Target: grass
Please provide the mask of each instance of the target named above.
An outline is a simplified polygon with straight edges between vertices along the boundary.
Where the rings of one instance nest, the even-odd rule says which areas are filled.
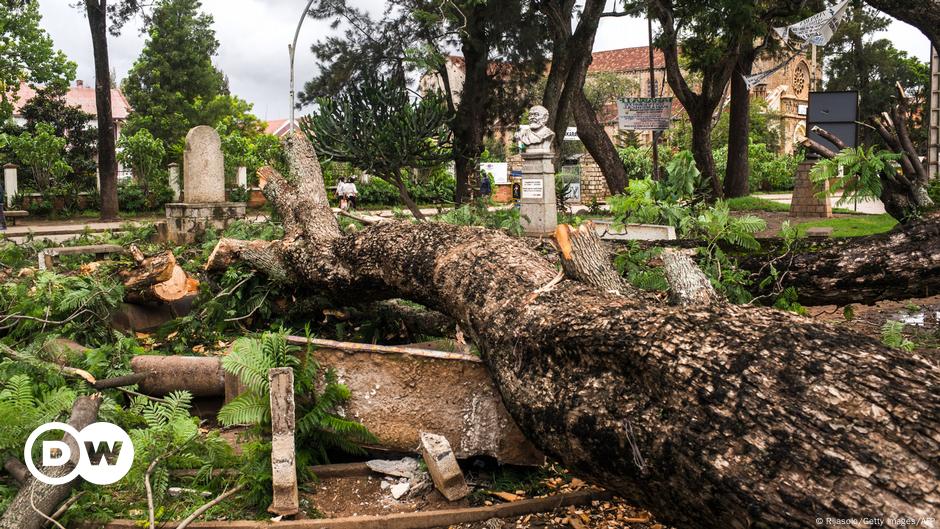
[[[731,211],[754,211],[777,212],[785,212],[789,211],[789,205],[751,195],[751,196],[738,197],[729,199],[725,201]]]
[[[753,211],[776,212],[789,212],[790,205],[762,198],[754,194],[749,196],[727,199],[726,201],[731,211]],[[834,207],[832,212],[843,214],[858,214],[854,210],[843,208]]]
[[[824,219],[802,223],[796,226],[800,235],[804,236],[808,228],[817,227],[833,227],[833,237],[854,237],[870,235],[886,232],[892,229],[898,223],[894,218],[886,214],[879,215],[854,215],[850,217],[828,219]]]

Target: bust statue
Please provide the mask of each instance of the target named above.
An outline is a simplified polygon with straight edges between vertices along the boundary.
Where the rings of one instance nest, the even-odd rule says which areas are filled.
[[[549,116],[548,111],[544,106],[536,105],[529,110],[529,125],[520,125],[519,130],[515,133],[514,137],[526,151],[540,151],[551,152],[555,133],[545,126]]]

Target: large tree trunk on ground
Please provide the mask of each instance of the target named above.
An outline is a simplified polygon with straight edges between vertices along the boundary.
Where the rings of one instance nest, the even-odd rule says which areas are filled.
[[[107,0],[84,0],[92,39],[96,80],[95,84],[98,139],[97,147],[98,155],[97,161],[100,187],[100,220],[116,220],[118,215],[116,142],[111,103],[111,84],[107,37]]]
[[[76,481],[60,485],[49,485],[30,477],[13,500],[0,520],[0,529],[40,529],[45,526],[47,521],[34,510],[32,505],[47,516],[51,515],[61,503],[67,499]],[[96,422],[101,399],[99,395],[87,397],[79,397],[74,403],[68,424],[79,431],[92,423]],[[80,449],[75,438],[67,434],[63,439],[71,450],[72,458],[68,464],[53,468],[40,468],[43,473],[51,477],[63,476],[72,470],[77,463]]]
[[[923,220],[916,221],[887,233],[868,237],[845,239],[817,251],[785,257],[775,264],[781,275],[779,286],[796,288],[800,303],[807,305],[817,305],[861,303],[867,304],[890,299],[896,300],[940,294],[940,214],[934,214]],[[741,263],[744,268],[758,272],[767,263],[764,259],[752,258]]]
[[[557,281],[555,268],[519,241],[497,231],[432,223],[381,223],[344,237],[327,211],[319,169],[302,138],[287,148],[309,172],[291,171],[299,181],[297,191],[277,177],[268,198],[284,215],[287,234],[280,242],[222,240],[206,267],[213,270],[241,259],[298,286],[339,296],[367,292],[411,299],[453,317],[478,346],[511,414],[531,441],[576,473],[600,482],[682,529],[815,526],[816,517],[848,518],[865,514],[935,517],[940,501],[935,485],[940,479],[940,402],[938,369],[920,357],[884,347],[875,340],[791,314],[771,309],[723,306],[721,310],[664,306],[601,291],[573,281]]]

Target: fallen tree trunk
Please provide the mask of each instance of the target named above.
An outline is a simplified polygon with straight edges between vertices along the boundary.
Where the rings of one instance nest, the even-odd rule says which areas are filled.
[[[931,517],[940,506],[935,484],[940,480],[940,395],[932,389],[940,385],[938,369],[919,356],[888,349],[872,339],[778,310],[732,306],[704,309],[663,306],[557,279],[556,270],[519,241],[497,231],[432,223],[382,223],[343,237],[331,215],[320,214],[326,203],[318,163],[306,141],[294,139],[287,145],[297,189],[275,174],[277,192],[267,196],[285,218],[286,238],[274,242],[221,240],[208,270],[243,259],[279,280],[321,293],[387,295],[413,300],[453,317],[476,342],[511,414],[532,442],[576,473],[597,480],[680,528],[812,527],[817,517],[847,518],[861,515]]]
[[[30,476],[0,519],[0,529],[41,529],[48,521],[37,510],[49,517],[57,508],[70,494],[75,481],[60,485],[48,485]],[[92,423],[96,422],[101,399],[99,395],[76,398],[68,424],[79,431]],[[69,446],[72,456],[69,462],[64,465],[52,468],[44,467],[39,468],[43,473],[51,477],[63,476],[71,471],[77,463],[81,449],[71,435],[65,435],[62,440]]]
[[[933,295],[940,292],[940,214],[935,213],[927,217],[896,228],[890,232],[866,237],[851,238],[827,244],[816,251],[795,254],[779,260],[775,265],[781,275],[776,285],[780,287],[795,287],[801,303],[807,305],[846,305],[852,303],[870,304],[882,300],[900,300]],[[741,267],[756,272],[762,269],[766,275],[767,257],[754,257],[741,262]]]
[[[198,281],[189,277],[183,269],[177,263],[175,257],[171,251],[145,258],[138,248],[132,246],[130,251],[138,265],[133,269],[122,271],[121,275],[126,293],[125,300],[134,303],[167,303],[179,300],[198,291]]]

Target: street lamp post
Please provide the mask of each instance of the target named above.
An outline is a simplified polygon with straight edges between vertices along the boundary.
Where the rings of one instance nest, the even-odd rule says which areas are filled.
[[[292,43],[288,45],[290,58],[290,116],[289,129],[291,137],[294,129],[295,117],[295,78],[294,71],[295,53],[300,30],[303,23],[314,0],[308,0],[296,28]]]

